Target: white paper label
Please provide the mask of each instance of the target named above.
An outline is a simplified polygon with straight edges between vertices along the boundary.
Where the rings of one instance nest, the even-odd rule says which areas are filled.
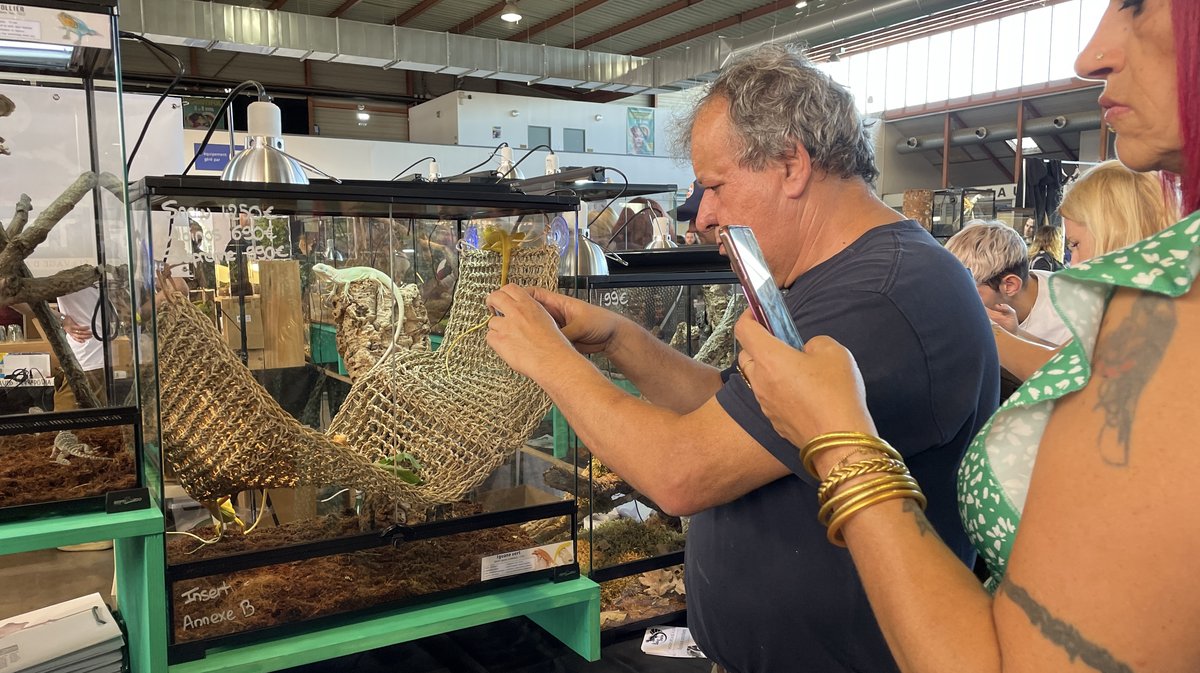
[[[572,542],[561,542],[489,556],[481,559],[481,581],[511,576],[568,564],[574,562],[574,550]]]
[[[110,17],[102,14],[82,12],[71,12],[6,3],[0,3],[0,38],[68,47],[81,46],[110,49]]]
[[[41,24],[37,22],[0,18],[0,38],[27,41],[41,41]]]

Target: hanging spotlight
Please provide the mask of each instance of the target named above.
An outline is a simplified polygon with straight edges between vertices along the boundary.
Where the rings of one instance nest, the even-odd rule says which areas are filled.
[[[506,2],[500,18],[505,22],[514,23],[518,22],[523,18],[515,3],[516,2]]]

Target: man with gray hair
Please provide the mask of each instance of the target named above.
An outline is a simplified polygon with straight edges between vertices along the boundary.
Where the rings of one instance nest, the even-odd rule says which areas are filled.
[[[1048,346],[1060,346],[1071,338],[1071,334],[1052,304],[1048,290],[1050,272],[1030,269],[1027,244],[1015,229],[1001,222],[986,222],[965,228],[947,241],[946,248],[972,273],[980,299],[992,320],[1011,333],[1033,342]]]
[[[714,82],[686,124],[693,166],[704,191],[695,226],[711,235],[721,223],[751,226],[802,337],[828,334],[853,351],[865,380],[869,406],[882,434],[900,450],[928,498],[927,516],[914,512],[914,526],[937,532],[966,564],[974,557],[957,516],[954,474],[963,450],[997,405],[998,365],[987,320],[966,271],[914,221],[903,221],[873,193],[870,183],[877,177],[871,140],[847,91],[798,54],[778,46],[764,46],[734,60]],[[688,625],[715,666],[735,673],[893,671],[897,670],[846,550],[829,544],[817,516],[816,485],[800,465],[797,448],[777,434],[737,370],[720,371],[689,359],[628,319],[564,295],[507,285],[487,298],[498,314],[489,323],[488,341],[503,358],[546,390],[591,452],[669,514],[692,515],[687,544]],[[632,397],[611,383],[577,352],[603,354],[637,386],[644,399]]]

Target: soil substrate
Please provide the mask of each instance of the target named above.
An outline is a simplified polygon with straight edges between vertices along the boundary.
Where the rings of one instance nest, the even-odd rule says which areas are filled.
[[[113,491],[134,488],[137,484],[132,431],[129,427],[105,427],[73,430],[81,442],[91,446],[97,454],[112,460],[102,460],[68,456],[69,465],[62,465],[51,461],[52,449],[57,432],[48,432],[0,437],[0,507],[45,503],[97,496]]]
[[[176,643],[265,628],[394,603],[481,582],[480,557],[532,547],[537,544],[516,525],[500,527],[361,551],[320,557],[174,583],[172,590]],[[320,539],[363,534],[360,518],[349,516],[328,516],[257,530],[246,536],[234,531],[222,541],[188,554],[199,543],[185,536],[172,536],[168,543],[168,558],[173,562],[219,557],[236,552],[277,548]],[[205,600],[198,598],[185,604],[188,590],[210,591]],[[213,535],[211,527],[191,532],[203,537]]]

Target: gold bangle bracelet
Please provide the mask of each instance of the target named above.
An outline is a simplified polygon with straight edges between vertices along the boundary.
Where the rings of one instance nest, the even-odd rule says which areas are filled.
[[[843,547],[847,546],[841,533],[841,529],[849,519],[860,511],[877,504],[890,500],[904,498],[911,498],[917,501],[919,506],[923,509],[928,505],[924,494],[919,490],[900,488],[885,491],[870,497],[859,500],[839,511],[827,527],[827,538],[831,543]]]
[[[805,470],[817,479],[822,478],[817,473],[813,464],[816,456],[828,450],[849,446],[854,446],[862,448],[873,449],[898,460],[902,460],[902,456],[892,447],[881,439],[862,433],[849,432],[845,433],[829,433],[815,437],[800,450],[800,456]]]
[[[819,522],[827,526],[841,508],[847,506],[860,499],[888,489],[897,488],[910,488],[919,490],[919,484],[909,475],[886,474],[847,488],[832,497],[819,508],[818,515]]]
[[[852,463],[834,469],[820,484],[817,494],[819,504],[823,504],[846,482],[854,478],[874,473],[882,473],[904,475],[909,475],[909,470],[903,462],[887,457],[880,457]]]
[[[866,456],[870,459],[881,458],[888,458],[887,454],[877,449],[866,447],[860,447],[844,456],[826,476],[826,479],[829,478],[834,470],[842,468],[852,463],[853,458],[861,456]]]

